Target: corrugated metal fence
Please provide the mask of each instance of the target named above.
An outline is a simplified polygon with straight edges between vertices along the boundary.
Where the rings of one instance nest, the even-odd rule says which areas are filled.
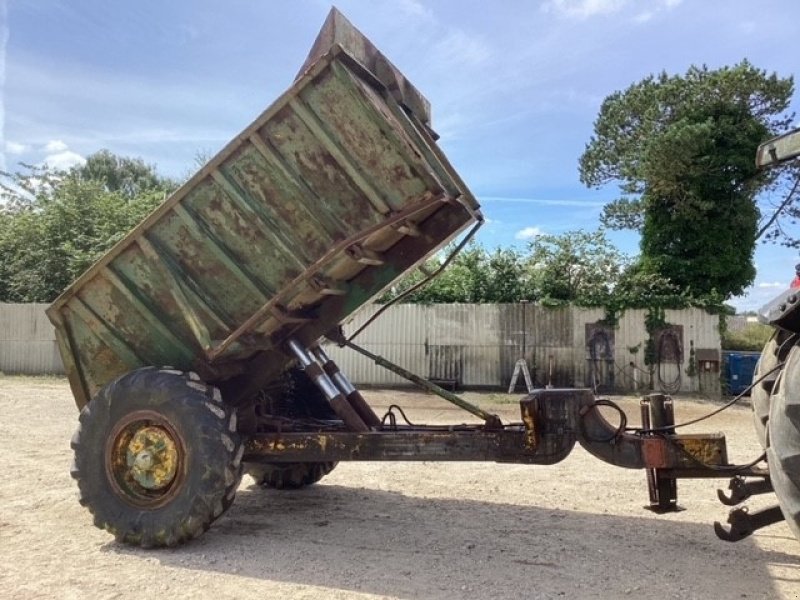
[[[604,310],[571,307],[547,308],[530,304],[499,304],[488,305],[451,304],[447,305],[401,305],[392,307],[354,340],[365,348],[425,377],[453,381],[464,387],[507,387],[518,359],[525,357],[536,385],[573,386],[596,386],[602,391],[633,391],[644,388],[649,382],[648,368],[645,364],[646,343],[649,336],[645,324],[646,310],[629,310],[621,316],[616,327],[602,326]],[[656,351],[662,356],[653,373],[655,388],[663,386],[675,391],[718,393],[720,339],[717,316],[698,309],[666,310],[664,319],[670,326],[665,333],[656,334]],[[356,384],[397,385],[403,380],[347,349],[329,348],[329,353]],[[702,366],[712,372],[711,376],[690,375],[689,362],[691,348],[706,358]],[[344,329],[353,332],[378,309],[373,306],[365,309]]]
[[[645,325],[646,310],[625,311],[614,328],[602,325],[604,310],[569,307],[552,309],[530,304],[472,305],[468,304],[428,305],[405,304],[392,307],[354,340],[368,349],[424,377],[452,381],[463,387],[507,387],[518,359],[525,358],[537,385],[572,386],[596,386],[602,391],[632,391],[649,383],[644,351],[648,334]],[[671,326],[659,339],[657,351],[663,357],[654,372],[655,387],[662,385],[686,392],[704,391],[702,373],[691,377],[688,365],[691,347],[704,359],[700,366],[712,372],[707,382],[717,380],[720,342],[717,317],[699,309],[666,311],[665,319]],[[7,373],[62,373],[63,369],[57,350],[52,327],[44,314],[45,304],[0,304],[0,371]],[[403,380],[349,350],[332,347],[328,351],[356,384],[381,386],[403,384]],[[373,306],[363,310],[344,330],[353,331],[378,309]]]
[[[0,372],[7,373],[38,374],[62,374],[64,370],[55,340],[54,330],[45,314],[46,304],[8,304],[0,303]]]

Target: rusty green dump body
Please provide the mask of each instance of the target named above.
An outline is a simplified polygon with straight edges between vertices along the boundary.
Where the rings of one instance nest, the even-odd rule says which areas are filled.
[[[195,371],[234,395],[253,389],[282,370],[291,359],[281,348],[290,335],[309,344],[333,329],[397,279],[481,217],[476,202],[434,142],[426,101],[373,45],[334,10],[327,21],[301,74],[290,88],[213,159],[66,290],[48,310],[77,405],[84,406],[100,388],[119,375],[148,364]]]

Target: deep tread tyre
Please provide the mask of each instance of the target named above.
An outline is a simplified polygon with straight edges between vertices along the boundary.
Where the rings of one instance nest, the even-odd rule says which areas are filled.
[[[95,525],[112,533],[119,542],[145,547],[174,546],[199,536],[230,507],[241,478],[243,445],[238,434],[235,411],[222,403],[218,390],[201,382],[195,374],[148,367],[131,372],[106,385],[81,412],[78,427],[71,444],[74,451],[74,461],[71,471],[79,486],[79,500],[94,516]]]
[[[270,391],[270,414],[291,418],[335,419],[336,417],[324,395],[302,370],[296,367],[286,370]],[[337,462],[310,462],[306,463],[248,463],[245,469],[258,485],[268,488],[281,489],[299,489],[316,483],[335,468]]]
[[[771,394],[779,373],[775,371],[753,386],[751,393],[751,402],[756,433],[762,448],[766,449],[768,445],[767,440],[767,423],[769,418]],[[779,352],[787,337],[785,332],[775,331],[772,336],[765,345],[755,369],[754,376],[754,381],[758,381],[762,376],[774,369],[785,356],[779,358]]]
[[[333,470],[337,464],[336,462],[314,462],[310,463],[283,463],[255,464],[249,465],[248,472],[258,484],[266,488],[283,489],[297,489],[311,485],[319,481]]]
[[[795,536],[800,540],[800,345],[793,345],[782,371],[773,389],[768,424],[769,435],[767,452],[771,480],[779,501],[781,509]]]
[[[304,371],[296,367],[292,367],[283,372],[280,377],[265,389],[266,395],[269,399],[268,406],[268,412],[282,417],[295,418],[338,419],[325,396],[317,386],[307,375]]]

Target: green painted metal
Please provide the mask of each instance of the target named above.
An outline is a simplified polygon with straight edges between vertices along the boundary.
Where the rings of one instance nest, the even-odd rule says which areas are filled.
[[[290,88],[204,167],[75,282],[48,308],[77,405],[84,406],[102,386],[119,375],[148,364],[196,371],[210,383],[236,382],[234,392],[281,370],[292,358],[281,349],[289,336],[313,343],[470,225],[482,220],[477,202],[436,145],[427,101],[363,35],[334,10],[326,21],[302,72]]]

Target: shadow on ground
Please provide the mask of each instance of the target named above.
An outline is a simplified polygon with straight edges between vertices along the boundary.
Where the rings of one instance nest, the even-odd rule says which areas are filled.
[[[774,598],[769,564],[781,564],[786,579],[800,585],[800,563],[795,555],[763,551],[748,539],[733,545],[716,540],[710,524],[688,524],[647,515],[624,517],[453,499],[426,499],[390,492],[322,484],[301,491],[283,492],[243,486],[232,509],[200,539],[182,548],[155,552],[148,555],[171,567],[235,574],[246,577],[408,598],[516,598],[523,597],[612,598],[643,595],[667,598]],[[106,551],[125,554],[142,552],[111,542]]]

